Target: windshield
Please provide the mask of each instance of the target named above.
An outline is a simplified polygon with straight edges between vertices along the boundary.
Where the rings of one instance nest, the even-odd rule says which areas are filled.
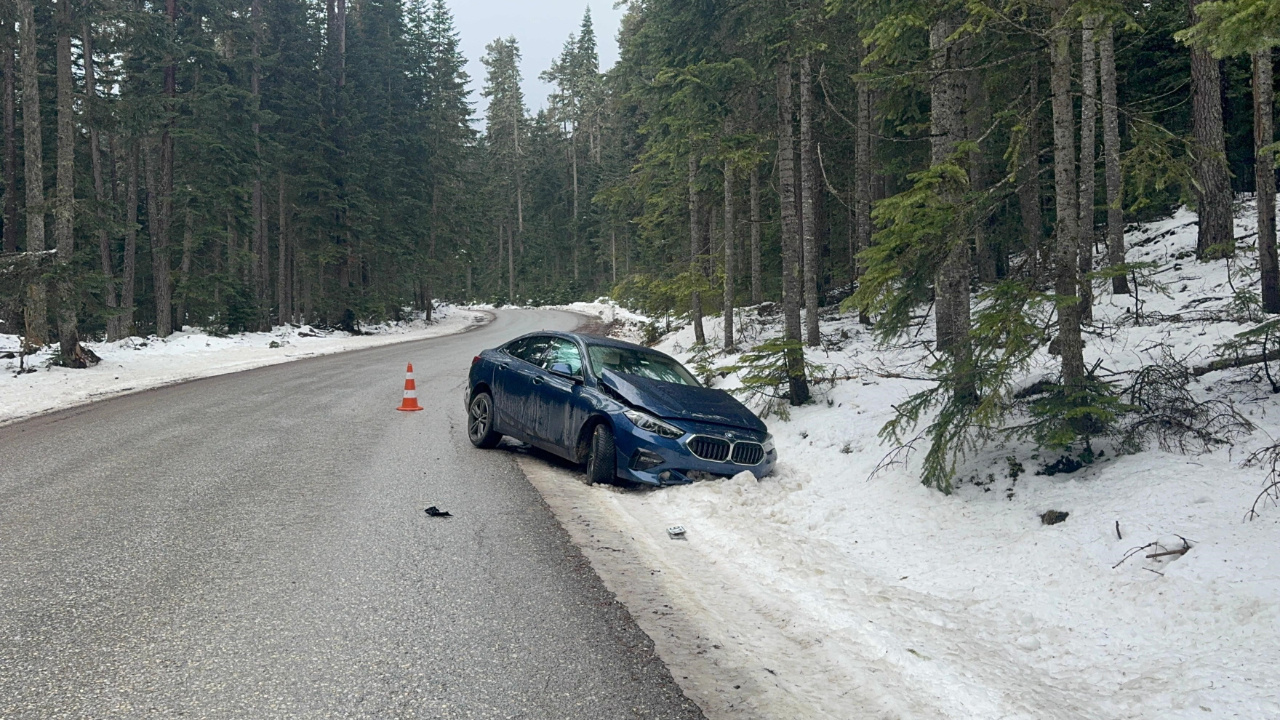
[[[642,350],[595,345],[589,345],[587,349],[592,372],[598,377],[605,368],[615,372],[626,373],[664,382],[698,387],[699,383],[684,367],[674,360],[656,352]]]

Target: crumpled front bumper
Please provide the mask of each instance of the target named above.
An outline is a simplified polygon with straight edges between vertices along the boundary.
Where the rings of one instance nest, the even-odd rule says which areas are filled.
[[[687,484],[712,477],[730,477],[745,471],[751,472],[758,479],[769,475],[776,465],[777,452],[767,434],[700,423],[679,422],[677,426],[688,432],[680,439],[671,439],[638,428],[622,415],[612,417],[614,421],[618,476],[633,482],[657,486]],[[726,461],[714,461],[701,458],[691,452],[686,443],[691,436],[700,435],[724,438],[727,431],[737,436],[737,440],[748,440],[764,444],[766,451],[764,459],[756,465],[747,465]],[[661,459],[660,463],[645,462],[640,454],[646,451]]]

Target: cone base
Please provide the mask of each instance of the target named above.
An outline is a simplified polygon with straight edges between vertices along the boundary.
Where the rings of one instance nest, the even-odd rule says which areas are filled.
[[[400,406],[395,409],[398,411],[420,411],[425,409],[419,406],[409,407]]]

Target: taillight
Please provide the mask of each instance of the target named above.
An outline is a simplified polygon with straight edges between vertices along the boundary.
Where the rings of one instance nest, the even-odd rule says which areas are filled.
[[[480,362],[481,358],[479,355],[473,357],[472,365],[476,364],[476,363]]]

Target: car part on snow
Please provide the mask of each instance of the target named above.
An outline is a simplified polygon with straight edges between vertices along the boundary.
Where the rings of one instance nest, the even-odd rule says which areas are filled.
[[[425,513],[429,516],[434,517],[452,517],[452,514],[448,511],[442,511],[435,506],[431,506],[425,509]]]
[[[667,528],[666,531],[671,539],[685,539],[686,529],[682,526],[677,525]]]

